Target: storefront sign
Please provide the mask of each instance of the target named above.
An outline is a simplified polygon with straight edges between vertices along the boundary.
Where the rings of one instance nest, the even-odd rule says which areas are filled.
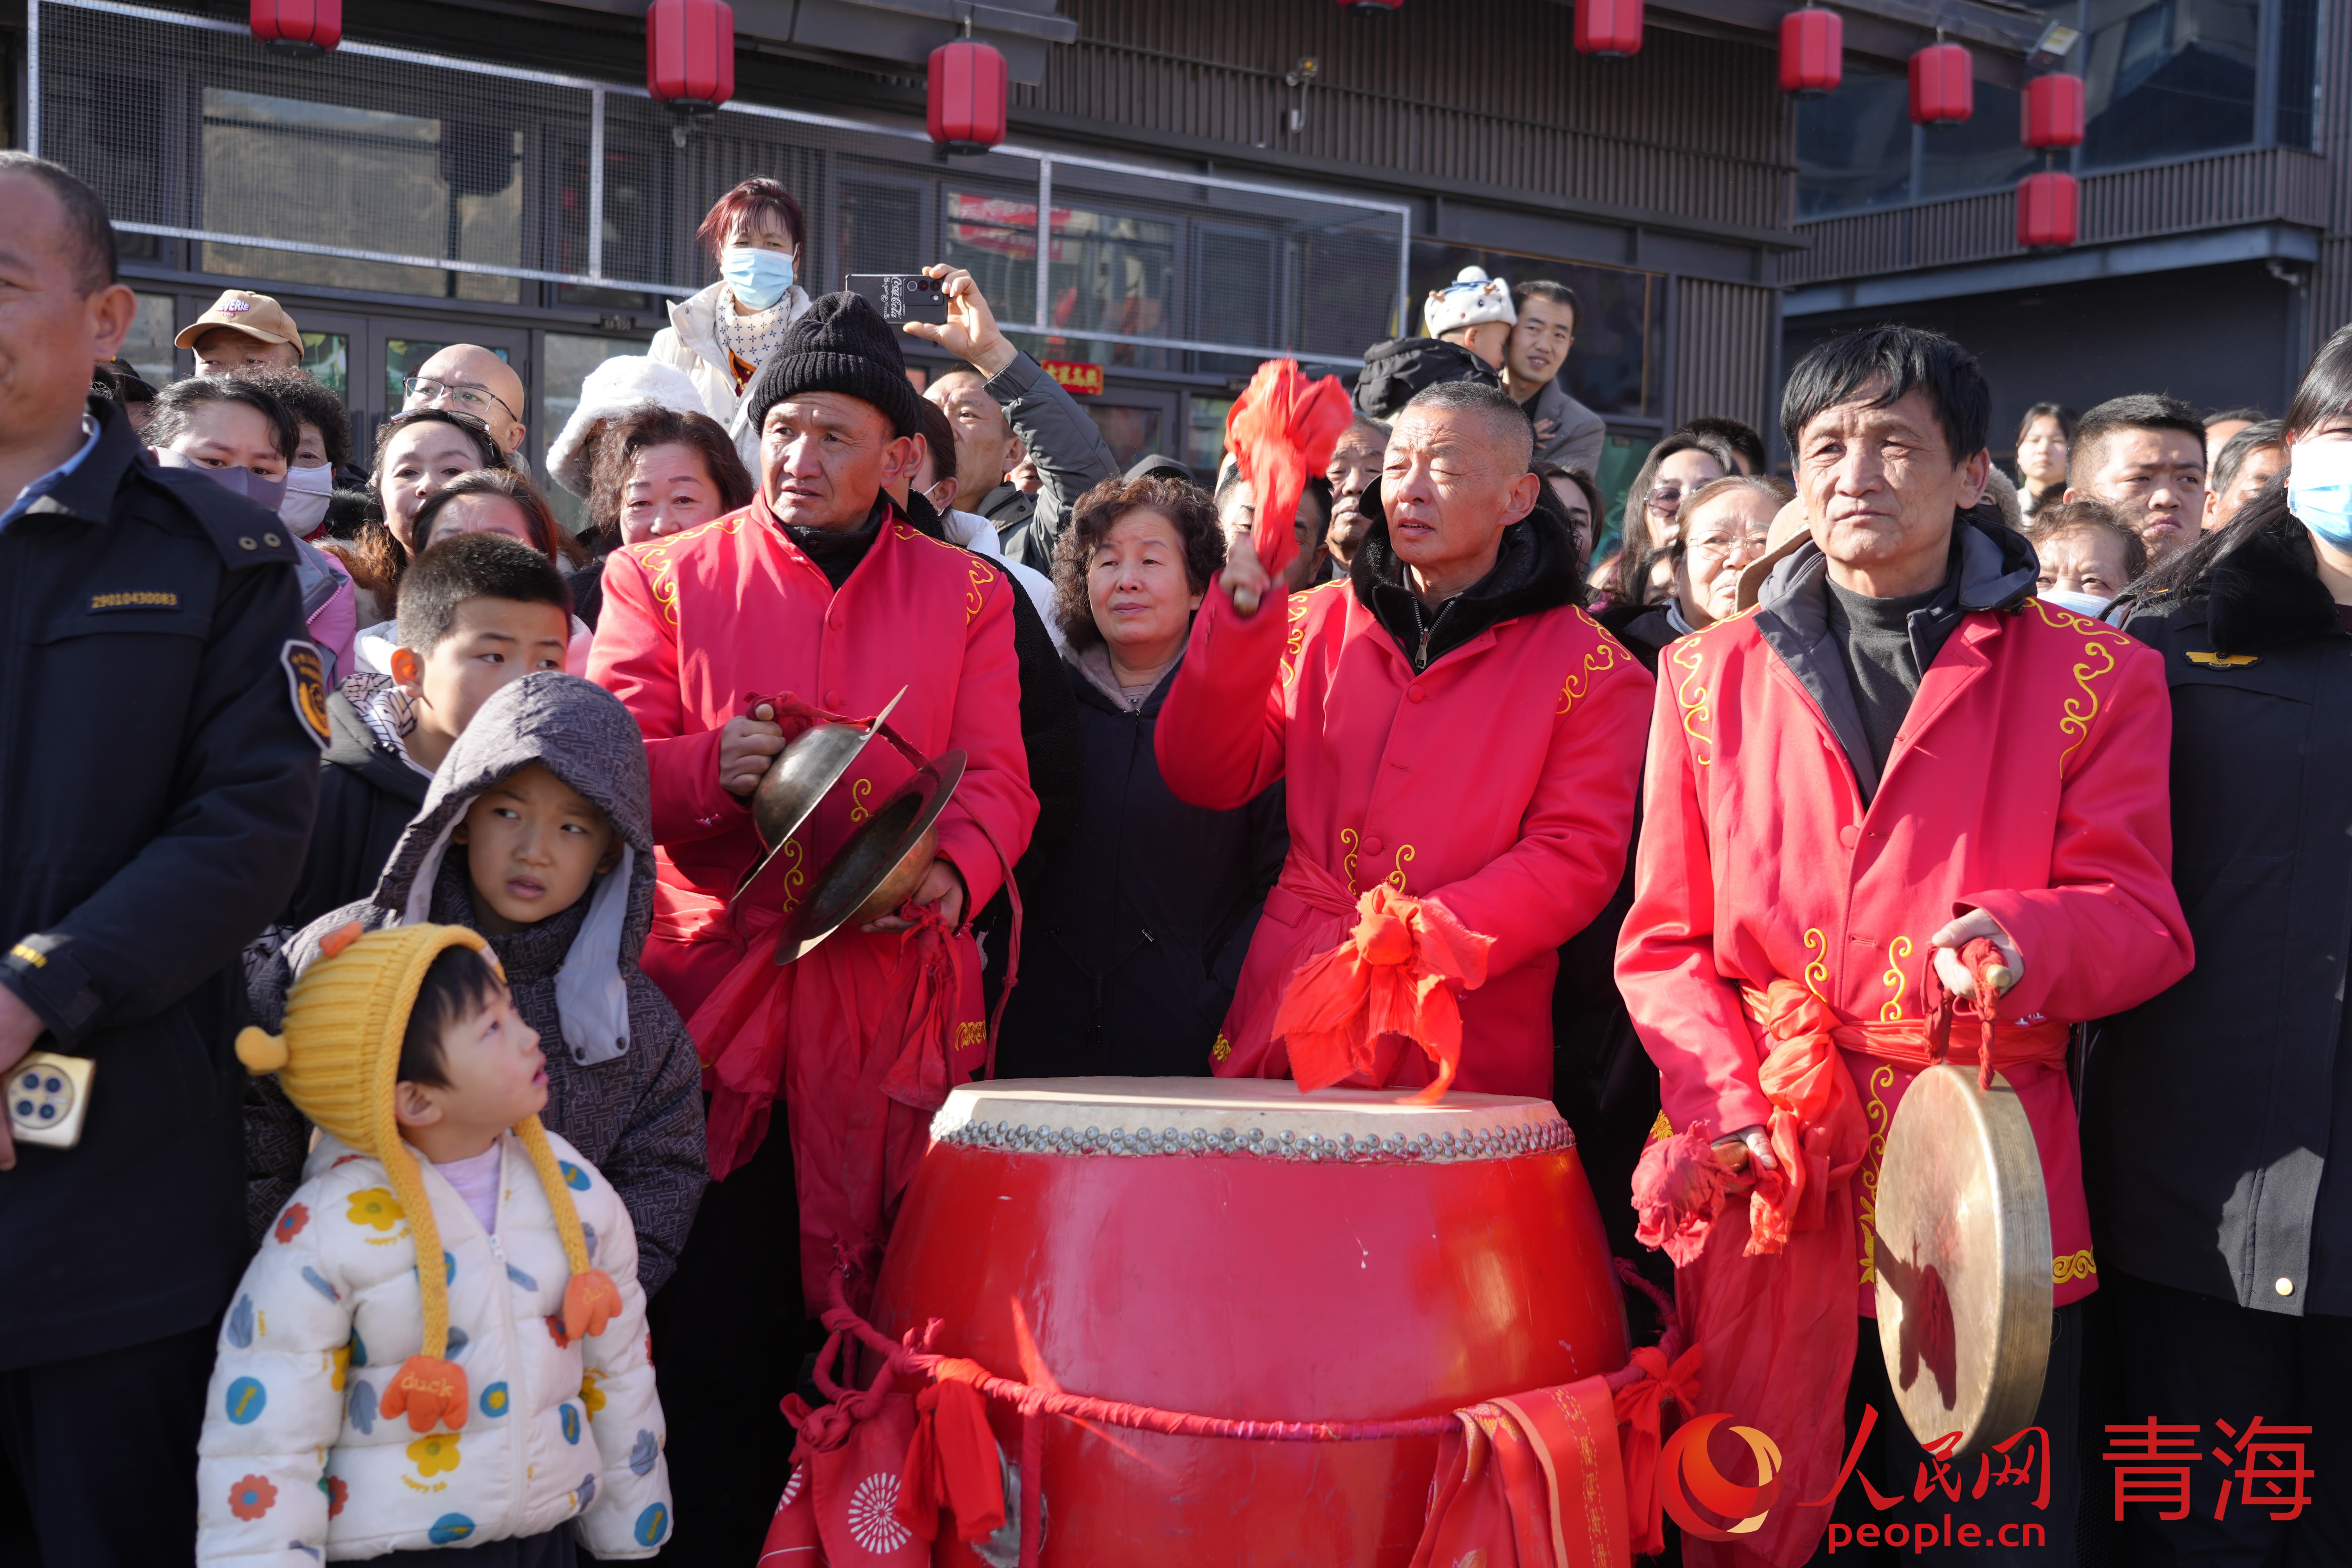
[[[1045,372],[1068,392],[1083,395],[1100,395],[1104,389],[1104,370],[1100,364],[1045,359],[1041,363]]]

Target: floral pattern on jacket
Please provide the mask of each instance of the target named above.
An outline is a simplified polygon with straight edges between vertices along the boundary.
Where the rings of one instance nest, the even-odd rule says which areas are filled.
[[[420,1433],[380,1410],[387,1378],[423,1347],[423,1310],[408,1221],[383,1165],[322,1131],[301,1185],[245,1273],[221,1332],[199,1447],[198,1561],[277,1567],[534,1535],[574,1520],[579,1542],[603,1559],[649,1558],[671,1530],[663,1419],[649,1354],[634,1228],[618,1194],[571,1144],[551,1134],[596,1266],[614,1278],[624,1304],[601,1335],[573,1342],[563,1336],[561,1312],[569,1270],[550,1205],[520,1141],[506,1133],[497,1231],[487,1235],[465,1202],[429,1163],[419,1161],[444,1245],[450,1316],[447,1355],[467,1376],[465,1424]]]

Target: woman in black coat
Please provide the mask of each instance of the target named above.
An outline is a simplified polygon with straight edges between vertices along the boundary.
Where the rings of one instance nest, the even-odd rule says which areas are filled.
[[[2244,1438],[2249,1420],[2313,1428],[2306,1460],[2314,1505],[2290,1525],[2262,1506],[2208,1507],[2213,1465],[2187,1519],[2136,1521],[2132,1561],[2301,1562],[2346,1562],[2352,1458],[2338,1405],[2352,1363],[2352,1053],[2346,992],[2352,925],[2352,328],[2344,330],[2316,357],[2284,419],[2290,468],[2228,524],[2141,581],[2111,616],[2164,656],[2174,715],[2171,773],[2174,879],[2196,943],[2196,969],[2169,990],[2105,1026],[2085,1069],[2083,1154],[2093,1209],[2102,1296],[2115,1315],[2121,1378],[2118,1421],[2230,1422]]]
[[[1021,974],[1007,1008],[996,1066],[1000,1077],[1204,1075],[1259,912],[1287,851],[1283,791],[1278,784],[1240,809],[1216,812],[1179,803],[1161,779],[1153,748],[1156,720],[1181,662],[1193,612],[1223,561],[1224,546],[1208,496],[1187,481],[1156,479],[1103,481],[1082,499],[1055,552],[1056,614],[1069,648],[1063,662],[1079,712],[1084,783],[1076,824],[1045,868],[1028,910]]]

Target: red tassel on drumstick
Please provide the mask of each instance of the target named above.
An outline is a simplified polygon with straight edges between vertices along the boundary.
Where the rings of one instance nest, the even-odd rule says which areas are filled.
[[[1231,408],[1225,437],[1243,478],[1250,483],[1257,504],[1250,544],[1269,578],[1277,579],[1297,553],[1296,512],[1307,478],[1322,473],[1353,415],[1346,389],[1334,376],[1309,380],[1293,360],[1266,361]],[[1234,595],[1234,606],[1244,616],[1255,613],[1259,595],[1244,588]]]

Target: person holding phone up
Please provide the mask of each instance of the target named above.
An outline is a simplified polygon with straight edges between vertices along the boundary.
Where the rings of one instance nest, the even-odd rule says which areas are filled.
[[[941,280],[948,305],[944,323],[905,321],[900,330],[944,349],[973,367],[949,371],[932,379],[923,395],[947,414],[957,438],[957,468],[961,481],[953,507],[984,516],[996,525],[1005,559],[1049,574],[1054,572],[1055,549],[1080,498],[1097,482],[1119,477],[1118,464],[1087,412],[1034,359],[1005,338],[975,279],[964,269],[936,263],[924,274]],[[1013,485],[1007,477],[1025,460],[1034,463],[1038,481],[1034,495]]]

